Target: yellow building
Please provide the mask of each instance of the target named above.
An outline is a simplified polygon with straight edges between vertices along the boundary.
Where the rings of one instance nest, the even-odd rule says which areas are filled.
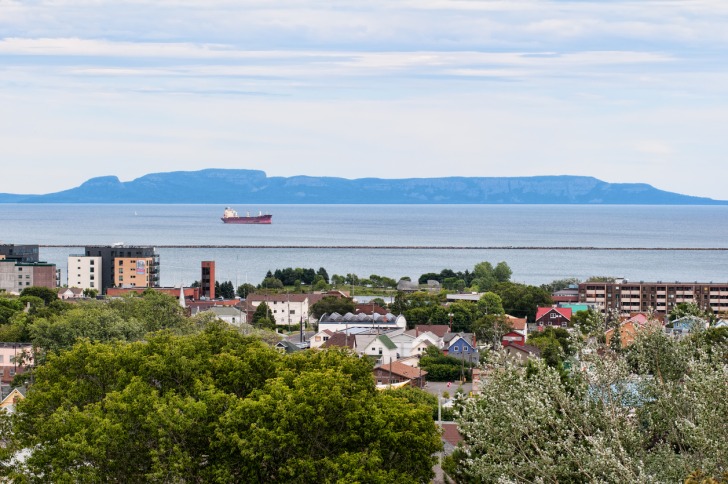
[[[114,287],[152,287],[151,278],[153,258],[119,257],[113,259]]]

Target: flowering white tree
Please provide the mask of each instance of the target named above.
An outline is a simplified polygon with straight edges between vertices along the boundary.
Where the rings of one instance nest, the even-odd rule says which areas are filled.
[[[460,428],[466,445],[444,467],[459,482],[682,482],[692,474],[728,478],[728,368],[721,351],[707,352],[692,340],[674,341],[658,330],[648,328],[637,336],[634,346],[624,355],[602,348],[586,365],[586,371],[575,371],[565,382],[557,370],[539,362],[523,368],[505,366],[494,369],[480,395],[463,404],[459,416]]]

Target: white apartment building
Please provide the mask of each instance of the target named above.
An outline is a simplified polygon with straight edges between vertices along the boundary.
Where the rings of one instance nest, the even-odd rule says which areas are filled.
[[[254,310],[263,302],[267,305],[271,312],[270,315],[275,321],[276,325],[294,325],[308,322],[309,314],[309,298],[307,294],[250,294],[247,300]]]
[[[68,257],[67,276],[67,283],[68,287],[74,287],[84,289],[92,289],[101,290],[102,272],[102,257],[98,256],[72,255]]]

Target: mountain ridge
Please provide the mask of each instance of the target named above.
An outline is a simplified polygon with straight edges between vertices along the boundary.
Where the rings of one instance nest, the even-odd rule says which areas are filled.
[[[391,179],[370,177],[353,179],[299,175],[290,177],[269,177],[261,170],[211,168],[197,171],[182,171],[151,173],[128,182],[121,182],[117,176],[104,176],[92,178],[71,189],[40,195],[0,194],[0,203],[149,203],[172,204],[239,204],[244,203],[287,204],[618,204],[727,205],[728,201],[686,195],[660,190],[646,183],[609,183],[590,176],[559,175],[520,177],[456,177]]]

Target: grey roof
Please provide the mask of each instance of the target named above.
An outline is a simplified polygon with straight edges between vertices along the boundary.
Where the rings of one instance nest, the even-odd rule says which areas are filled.
[[[219,317],[227,316],[230,317],[241,317],[242,311],[234,307],[226,306],[213,306],[206,310],[214,313]]]
[[[296,332],[286,337],[285,340],[292,342],[295,344],[305,342],[309,342],[312,337],[317,333],[312,331],[304,332],[304,339],[302,342],[300,332]]]
[[[302,350],[302,348],[292,342],[286,340],[282,340],[275,344],[276,348],[281,348],[285,350],[286,353],[290,353],[300,351]]]

